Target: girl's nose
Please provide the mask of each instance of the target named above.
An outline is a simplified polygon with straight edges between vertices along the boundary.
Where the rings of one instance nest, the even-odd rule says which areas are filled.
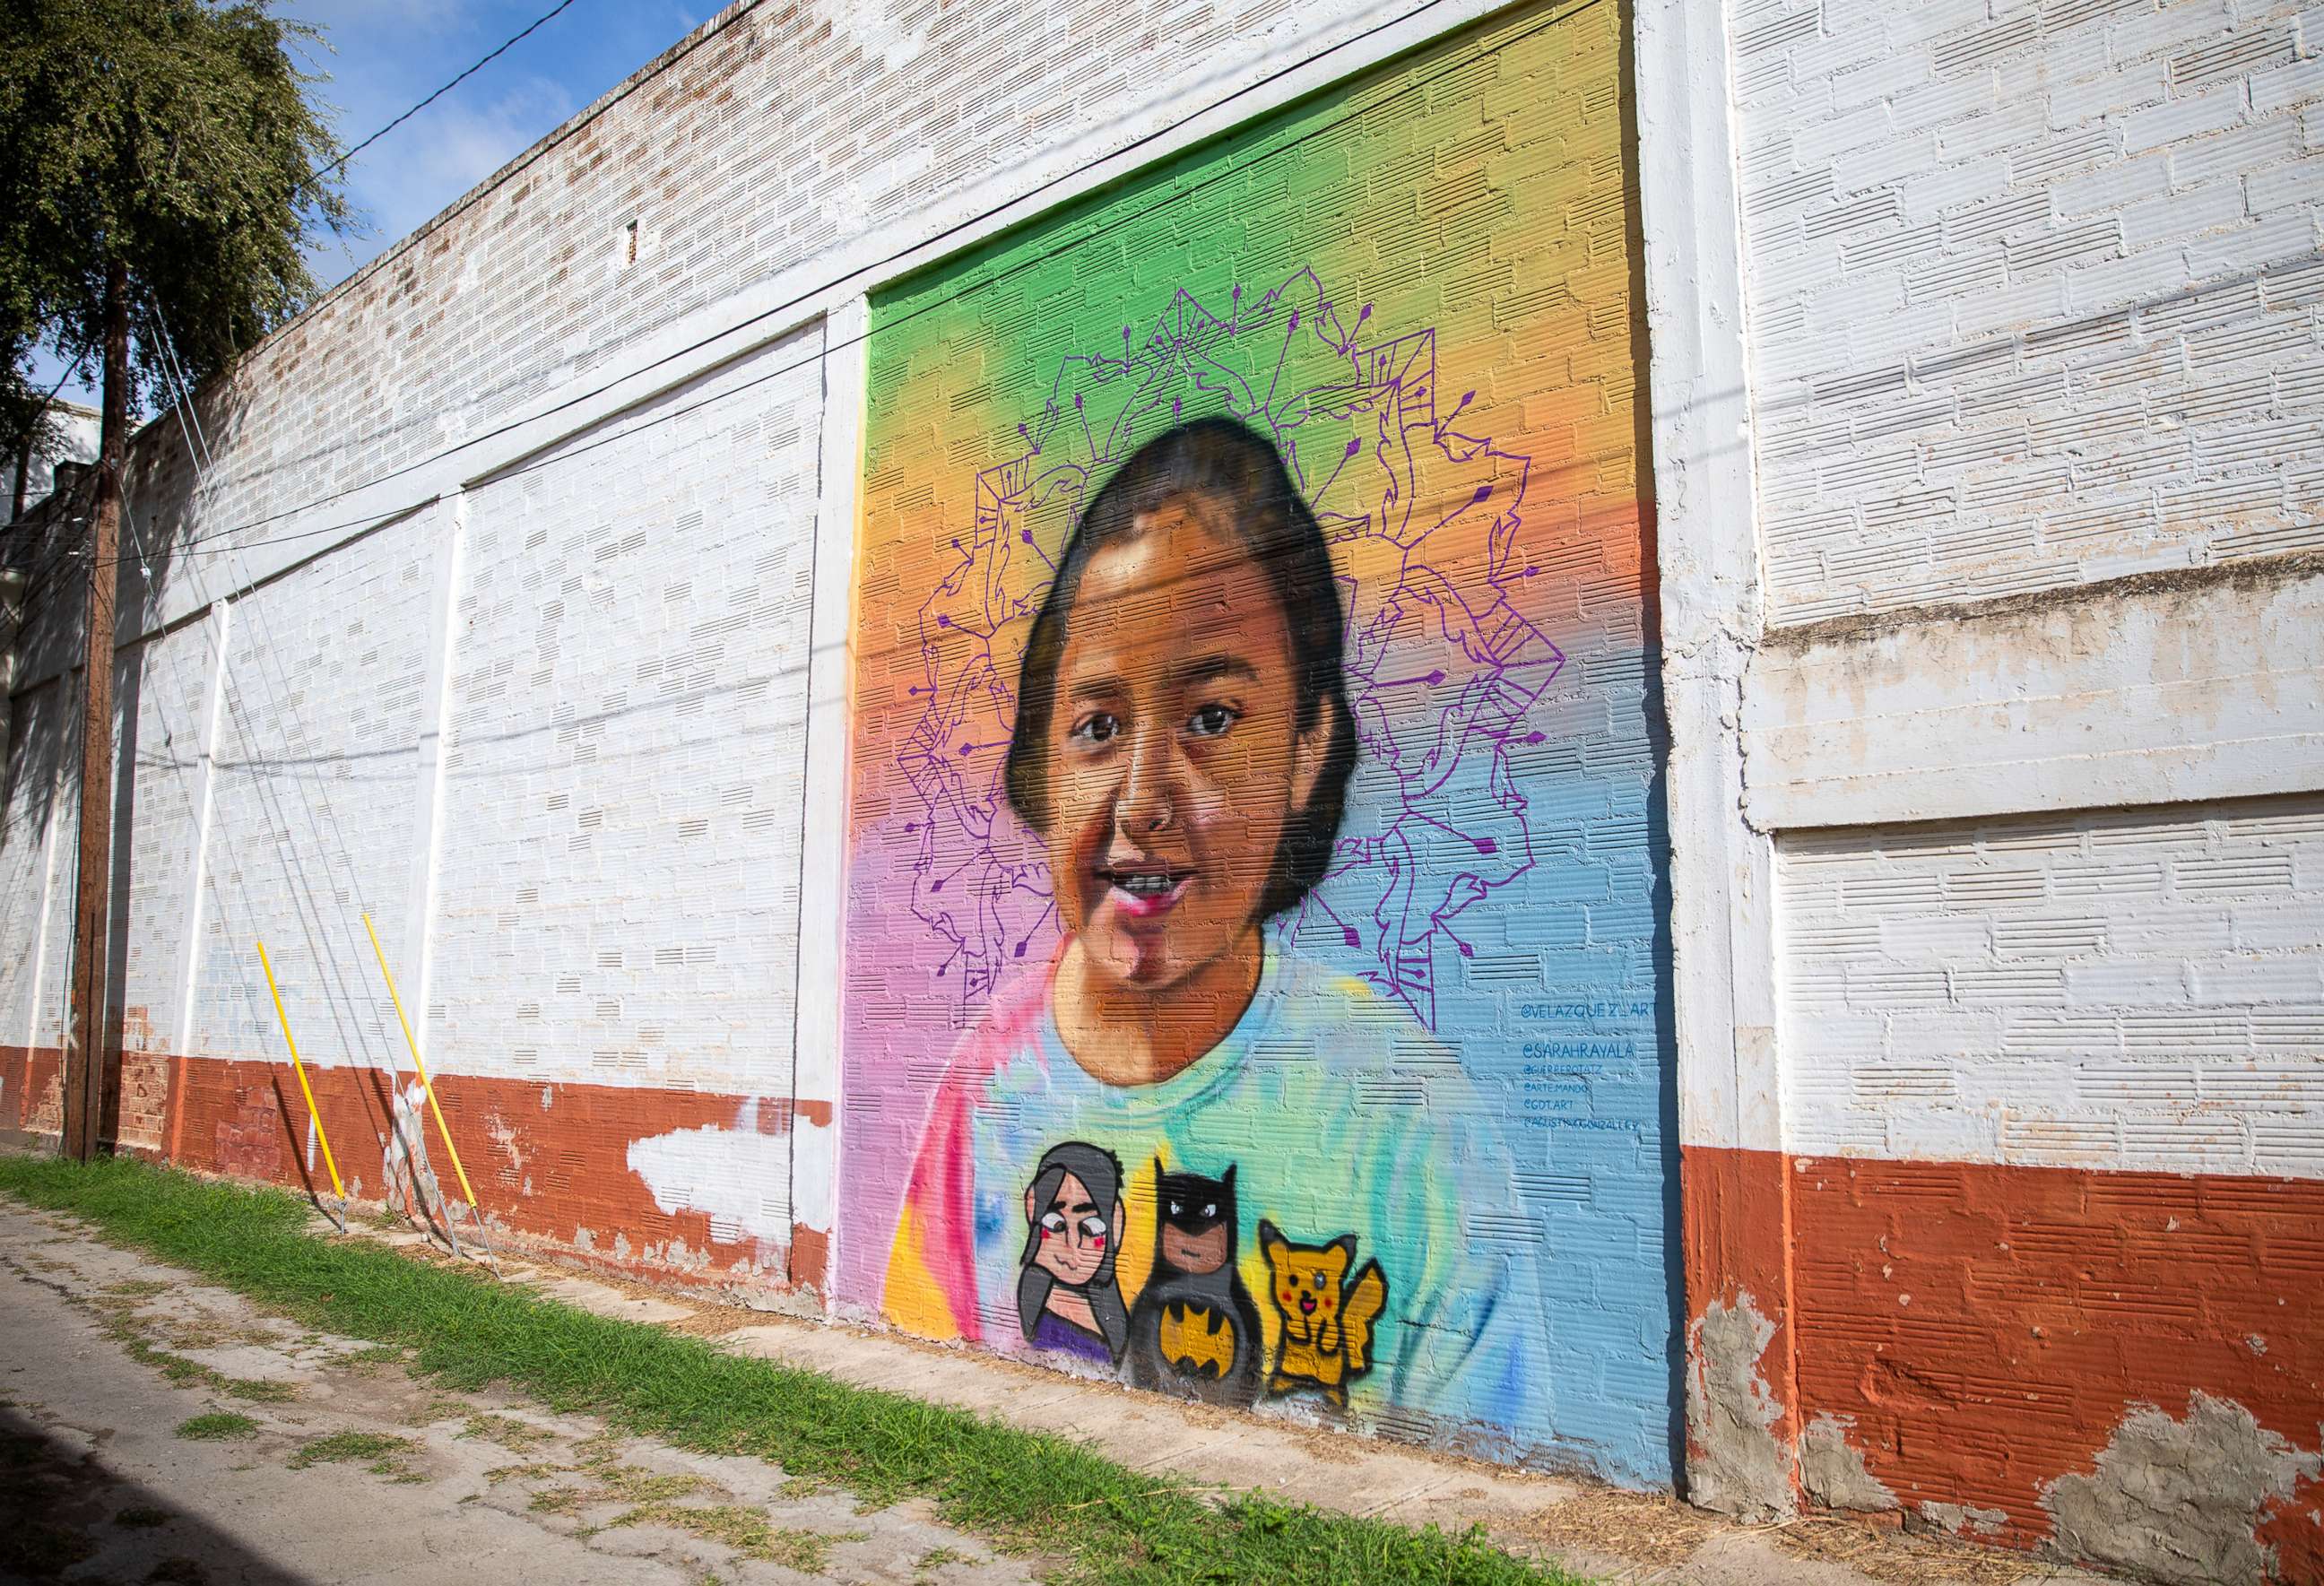
[[[1132,838],[1145,838],[1169,829],[1175,818],[1176,790],[1173,786],[1173,749],[1168,734],[1149,730],[1139,731],[1133,742],[1124,783],[1116,807],[1116,819],[1121,829]]]

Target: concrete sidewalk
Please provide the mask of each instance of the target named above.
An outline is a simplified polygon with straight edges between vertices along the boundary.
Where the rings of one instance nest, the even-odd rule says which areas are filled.
[[[402,1355],[266,1315],[238,1295],[100,1242],[71,1223],[0,1196],[0,1581],[168,1582],[174,1586],[426,1586],[429,1583],[572,1581],[614,1586],[792,1586],[835,1580],[867,1586],[1032,1586],[1041,1561],[1000,1556],[989,1544],[940,1522],[925,1500],[866,1509],[844,1489],[790,1483],[780,1467],[757,1459],[708,1456],[613,1433],[593,1417],[556,1414],[503,1393],[449,1391],[408,1374]]]

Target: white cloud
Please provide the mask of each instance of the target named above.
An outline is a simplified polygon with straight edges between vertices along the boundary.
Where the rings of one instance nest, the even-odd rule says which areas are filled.
[[[464,104],[450,98],[439,102],[349,164],[345,192],[366,226],[366,235],[322,243],[310,251],[309,263],[320,281],[334,282],[417,229],[573,114],[576,106],[563,86],[544,78],[527,75],[488,101]]]

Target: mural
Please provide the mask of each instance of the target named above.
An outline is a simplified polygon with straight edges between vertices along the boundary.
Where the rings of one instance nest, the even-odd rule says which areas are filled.
[[[839,1297],[907,1326],[1191,1397],[1517,1452],[1561,1440],[1615,1475],[1668,1471],[1670,1321],[1647,786],[1650,755],[1627,230],[1614,18],[1523,16],[1286,114],[875,300],[858,595]]]

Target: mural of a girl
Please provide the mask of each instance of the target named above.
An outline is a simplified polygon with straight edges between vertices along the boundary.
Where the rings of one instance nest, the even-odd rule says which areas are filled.
[[[1386,1306],[1364,1359],[1345,1361],[1356,1412],[1389,1406],[1505,1427],[1541,1419],[1539,1351],[1505,1259],[1469,1250],[1469,1218],[1510,1212],[1507,1156],[1452,1054],[1397,1004],[1268,930],[1328,874],[1359,750],[1343,678],[1344,606],[1325,537],[1271,441],[1237,420],[1217,417],[1178,425],[1139,446],[1089,500],[1062,555],[1026,644],[1005,774],[1010,805],[1046,847],[1063,942],[1051,960],[1003,988],[955,1048],[921,1136],[890,1259],[883,1305],[902,1326],[1015,1349],[1046,1344],[1038,1306],[1001,1330],[1002,1296],[1039,1284],[1012,1229],[1043,1202],[1057,1141],[1090,1142],[1117,1160],[1156,1166],[1122,1186],[1132,1238],[1155,1228],[1149,1250],[1124,1258],[1120,1277],[1133,1303],[1131,1356],[1177,1369],[1188,1392],[1257,1377],[1270,1338],[1247,1339],[1251,1294],[1275,1295],[1255,1231],[1261,1220],[1311,1246],[1347,1237],[1386,1277]],[[1074,1168],[1095,1205],[1109,1193]]]

